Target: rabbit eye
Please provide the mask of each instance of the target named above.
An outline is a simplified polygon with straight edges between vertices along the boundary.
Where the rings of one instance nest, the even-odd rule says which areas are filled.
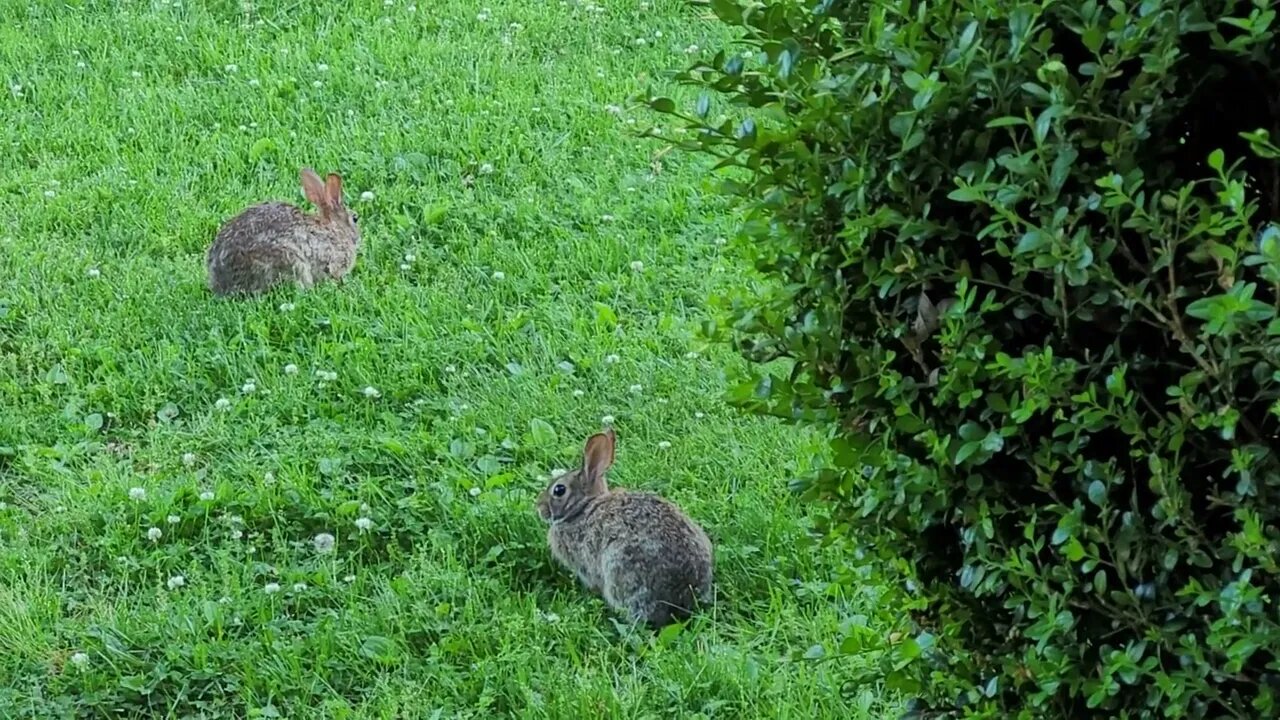
[[[351,218],[352,222],[358,222],[358,214],[354,212],[351,213]]]
[[[563,496],[566,491],[566,486],[563,484],[556,484],[552,489],[552,494],[557,497]]]

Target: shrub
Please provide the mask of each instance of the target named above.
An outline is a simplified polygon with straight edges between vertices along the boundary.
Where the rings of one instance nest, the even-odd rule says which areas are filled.
[[[830,428],[831,463],[797,486],[824,508],[821,531],[849,545],[851,566],[869,562],[898,581],[914,628],[884,653],[887,684],[909,695],[917,717],[1266,717],[1280,712],[1280,462],[1280,225],[1280,154],[1269,136],[1280,132],[1280,59],[1270,2],[1217,0],[1079,2],[711,0],[714,15],[741,30],[742,42],[678,74],[704,92],[691,107],[649,97],[650,107],[675,119],[677,129],[652,132],[681,149],[714,155],[745,216],[736,245],[766,281],[719,299],[713,336],[731,339],[753,360],[790,359],[786,373],[764,363],[733,398],[744,407]]]

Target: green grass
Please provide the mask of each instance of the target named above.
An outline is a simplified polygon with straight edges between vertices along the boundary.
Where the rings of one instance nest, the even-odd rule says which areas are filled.
[[[686,60],[686,47],[723,44],[723,31],[678,1],[586,3],[438,0],[379,2],[139,2],[27,0],[0,4],[0,376],[0,717],[880,717],[890,712],[878,687],[848,683],[867,660],[809,660],[852,634],[876,635],[878,591],[829,591],[839,558],[808,540],[801,508],[785,486],[819,446],[797,429],[739,415],[719,402],[732,353],[696,342],[705,297],[744,276],[716,241],[733,222],[706,185],[706,166],[630,136],[649,117],[617,106]],[[659,491],[684,505],[717,541],[718,603],[682,632],[658,636],[623,627],[550,558],[532,500],[550,470],[577,462],[582,440],[613,415],[621,439],[614,484]],[[350,283],[238,302],[215,301],[204,287],[203,254],[219,223],[250,203],[271,198],[301,201],[296,172],[303,164],[344,173],[349,202],[360,212],[365,241]],[[333,552],[317,553],[315,535],[336,536]]]

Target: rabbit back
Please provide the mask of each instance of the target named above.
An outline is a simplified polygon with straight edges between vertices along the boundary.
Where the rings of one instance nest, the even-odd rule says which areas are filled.
[[[602,595],[609,604],[632,619],[659,627],[688,617],[697,604],[710,599],[713,570],[713,553],[711,543],[705,532],[672,503],[651,493],[614,491],[594,499],[579,516],[553,525],[548,536],[553,555],[576,574],[585,585]]]

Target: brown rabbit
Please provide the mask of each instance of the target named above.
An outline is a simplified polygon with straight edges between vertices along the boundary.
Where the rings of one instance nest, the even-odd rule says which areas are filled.
[[[674,504],[654,494],[608,489],[604,475],[614,461],[615,436],[611,428],[587,439],[582,467],[551,481],[536,499],[539,516],[550,523],[548,538],[553,556],[593,591],[600,593],[611,606],[627,615],[633,622],[646,622],[657,628],[688,617],[697,603],[709,601],[712,589],[713,549],[707,534]]]
[[[218,296],[261,293],[280,283],[292,281],[305,289],[324,279],[342,279],[353,267],[360,238],[356,214],[348,210],[343,203],[341,177],[331,173],[325,182],[309,167],[300,172],[302,186],[307,198],[319,211],[314,215],[305,213],[293,205],[281,202],[269,202],[250,207],[224,225],[219,231],[207,255],[208,283],[211,290]]]

